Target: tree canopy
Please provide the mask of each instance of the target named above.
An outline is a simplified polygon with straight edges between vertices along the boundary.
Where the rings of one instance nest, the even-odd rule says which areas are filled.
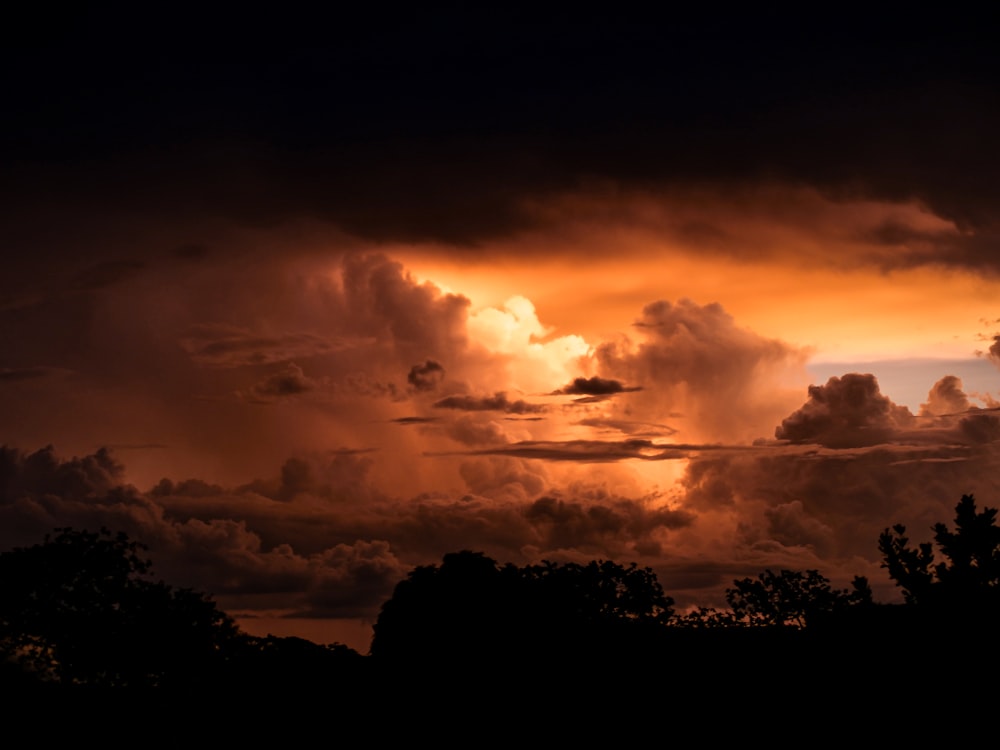
[[[944,559],[936,564],[933,546],[929,541],[912,547],[904,525],[896,525],[880,534],[878,545],[883,557],[882,567],[886,568],[890,576],[902,590],[905,601],[912,605],[937,606],[1000,610],[1000,528],[996,524],[997,509],[987,508],[977,511],[973,495],[964,495],[955,507],[954,532],[943,523],[933,525],[934,541]]]
[[[95,533],[64,528],[35,546],[13,549],[0,555],[0,654],[41,679],[63,683],[113,687],[158,687],[201,677],[220,663],[238,631],[233,621],[205,594],[168,585],[151,577],[151,562],[143,557],[146,548],[121,533],[113,535],[107,528]]]
[[[530,653],[547,658],[585,640],[593,647],[626,627],[634,631],[647,625],[665,623],[673,614],[673,600],[665,595],[652,569],[597,560],[587,564],[546,562],[520,567],[510,564],[502,566],[482,553],[464,551],[445,555],[441,565],[419,566],[397,585],[391,598],[384,603],[375,626],[371,654],[377,658],[475,658]]]

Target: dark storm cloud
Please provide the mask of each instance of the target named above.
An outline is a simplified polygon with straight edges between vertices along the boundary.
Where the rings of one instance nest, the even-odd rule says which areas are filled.
[[[563,192],[589,180],[641,185],[752,181],[762,177],[818,187],[833,196],[920,201],[985,238],[996,237],[999,108],[994,95],[999,66],[989,23],[980,18],[901,17],[871,10],[805,27],[797,16],[759,10],[706,16],[692,10],[555,13],[532,8],[531,14],[415,10],[391,15],[341,9],[250,18],[208,10],[197,20],[163,18],[139,35],[111,10],[98,9],[74,17],[63,36],[29,35],[4,48],[0,79],[7,97],[2,131],[10,194],[30,205],[58,192],[85,196],[96,205],[159,206],[168,211],[200,213],[210,209],[258,226],[300,214],[324,219],[375,239],[475,241],[529,227],[522,198]],[[944,261],[998,268],[984,242]],[[267,46],[249,42],[265,34]]]
[[[412,366],[407,376],[407,380],[413,388],[419,391],[432,391],[442,382],[445,372],[444,367],[439,363],[433,360],[427,360],[422,364],[417,364]]]
[[[438,418],[430,417],[408,416],[406,417],[402,417],[390,420],[393,423],[406,425],[413,424],[424,424],[433,423],[439,421]]]
[[[590,378],[579,377],[574,379],[572,383],[554,391],[549,395],[583,395],[603,397],[621,393],[639,391],[642,387],[626,387],[619,381],[595,376]]]
[[[523,414],[540,413],[546,411],[546,406],[539,404],[532,404],[520,399],[512,401],[507,397],[505,392],[498,392],[492,396],[485,396],[479,397],[464,395],[456,395],[443,398],[433,404],[434,408],[451,409],[469,411],[499,411],[516,414]]]
[[[846,448],[874,445],[887,441],[894,431],[912,425],[913,416],[906,407],[899,406],[880,393],[877,379],[871,374],[850,373],[839,378],[831,377],[825,385],[808,387],[809,400],[797,411],[782,421],[775,431],[776,438],[798,443],[817,443],[825,446]]]

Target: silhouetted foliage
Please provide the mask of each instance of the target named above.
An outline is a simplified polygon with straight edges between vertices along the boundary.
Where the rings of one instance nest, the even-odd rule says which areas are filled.
[[[146,548],[121,533],[76,531],[65,527],[41,544],[0,553],[0,649],[4,657],[41,681],[108,687],[152,687],[171,686],[202,679],[220,667],[238,631],[235,625],[206,595],[187,589],[177,589],[150,578],[151,563],[141,555]]]
[[[751,626],[789,626],[801,629],[815,623],[817,619],[841,609],[859,604],[872,604],[872,594],[868,581],[863,577],[855,577],[852,583],[853,591],[832,588],[830,581],[816,570],[796,571],[782,570],[777,575],[770,570],[766,570],[755,579],[749,578],[734,581],[734,587],[727,590],[726,597],[738,621]]]
[[[946,560],[935,565],[932,545],[929,541],[911,548],[904,525],[897,525],[880,534],[878,547],[883,556],[883,566],[902,591],[906,602],[912,605],[986,608],[996,611],[1000,602],[1000,529],[996,524],[997,509],[987,508],[978,513],[973,495],[963,495],[955,509],[955,530],[951,531],[943,522],[933,525],[935,543]]]
[[[724,610],[702,607],[675,620],[674,626],[699,629],[710,628],[758,627],[778,626],[802,629],[856,605],[872,605],[872,592],[867,578],[856,576],[852,582],[852,590],[832,588],[830,581],[816,570],[797,571],[783,570],[776,574],[768,569],[754,578],[738,579],[725,593],[731,610]]]
[[[543,562],[539,565],[520,567],[510,564],[502,566],[482,553],[465,551],[445,555],[440,566],[419,566],[398,584],[390,600],[384,603],[374,629],[371,656],[385,660],[467,660],[471,663],[531,655],[541,659],[580,657],[580,649],[590,649],[586,655],[593,658],[614,639],[626,639],[624,629],[635,635],[645,628],[662,626],[672,615],[673,600],[665,594],[651,569],[596,560],[587,564]]]

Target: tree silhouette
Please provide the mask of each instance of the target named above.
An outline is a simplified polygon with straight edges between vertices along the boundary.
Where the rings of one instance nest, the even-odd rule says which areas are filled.
[[[726,589],[726,599],[730,606],[730,610],[701,607],[676,619],[672,624],[678,627],[700,629],[779,626],[802,629],[840,614],[852,607],[872,604],[872,591],[866,577],[856,576],[852,582],[852,590],[832,588],[830,581],[816,570],[796,571],[784,569],[777,574],[768,569],[756,577],[734,580],[734,586]]]
[[[987,508],[978,513],[973,495],[963,495],[955,509],[955,530],[951,531],[943,522],[933,525],[935,543],[946,560],[935,565],[932,545],[929,541],[911,548],[904,525],[897,525],[884,531],[879,537],[879,549],[883,556],[882,566],[901,589],[908,604],[997,610],[1000,603],[1000,529],[996,525],[997,509]]]
[[[419,566],[397,585],[391,598],[384,603],[375,626],[370,655],[381,660],[428,660],[470,664],[527,658],[550,659],[579,657],[579,649],[587,648],[591,657],[626,630],[636,637],[642,630],[662,626],[672,615],[673,600],[665,594],[651,569],[605,561],[593,561],[585,565],[548,562],[522,567],[509,564],[502,566],[482,553],[464,551],[445,555],[440,566]]]
[[[822,618],[845,608],[859,604],[871,604],[872,593],[866,578],[856,576],[852,583],[853,591],[832,588],[830,581],[816,570],[796,571],[782,570],[777,575],[768,568],[755,579],[749,578],[734,581],[734,588],[727,589],[726,597],[738,622],[754,626],[789,626],[802,629]]]
[[[201,680],[220,667],[238,631],[233,621],[204,594],[154,581],[150,575],[151,563],[142,556],[146,548],[121,533],[113,535],[106,528],[97,533],[63,528],[40,544],[0,553],[0,653],[39,679],[61,683],[109,687],[172,687]]]

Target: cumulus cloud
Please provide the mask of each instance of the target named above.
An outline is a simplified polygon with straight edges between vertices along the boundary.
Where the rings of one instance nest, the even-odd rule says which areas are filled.
[[[632,410],[641,410],[647,417],[662,417],[680,411],[688,417],[682,430],[703,439],[742,440],[756,438],[794,403],[791,387],[804,377],[804,352],[780,341],[762,337],[738,326],[719,304],[699,305],[687,299],[674,303],[659,301],[646,306],[635,327],[643,339],[637,344],[626,338],[599,345],[593,359],[600,369],[628,381],[644,383],[644,391],[634,397]]]
[[[438,362],[466,346],[466,321],[470,301],[462,295],[444,293],[431,282],[417,282],[399,262],[378,254],[353,254],[342,260],[341,289],[344,312],[355,334],[374,337],[376,342],[387,342],[411,363],[421,356],[430,355],[429,359]]]
[[[962,380],[954,375],[946,375],[934,384],[928,394],[928,401],[920,405],[919,414],[923,416],[932,416],[954,414],[968,410],[970,406],[969,400],[962,388]]]
[[[1000,368],[1000,334],[992,336],[992,343],[984,355],[996,365]]]
[[[894,430],[910,426],[914,418],[906,407],[896,405],[887,397],[880,393],[877,379],[871,374],[850,373],[840,377],[831,377],[825,385],[808,387],[809,399],[801,408],[783,420],[775,430],[775,437],[795,443],[816,443],[830,447],[859,447],[885,442]]]

